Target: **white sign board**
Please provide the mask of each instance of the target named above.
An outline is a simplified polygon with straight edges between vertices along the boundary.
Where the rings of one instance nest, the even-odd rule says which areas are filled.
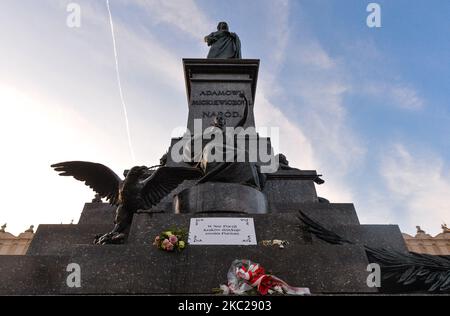
[[[257,242],[253,218],[192,218],[190,223],[189,236],[189,245],[257,245]]]

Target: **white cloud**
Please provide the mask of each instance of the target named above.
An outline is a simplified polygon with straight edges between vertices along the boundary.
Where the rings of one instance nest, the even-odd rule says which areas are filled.
[[[364,159],[366,150],[360,142],[356,133],[347,126],[347,121],[348,117],[345,108],[343,98],[347,88],[338,81],[324,85],[320,80],[315,81],[314,79],[308,83],[303,82],[302,96],[304,101],[304,106],[308,108],[304,113],[305,118],[303,128],[311,142],[315,152],[315,169],[324,174],[325,184],[318,187],[318,192],[325,197],[335,202],[353,202],[354,198],[352,186],[352,175]],[[310,88],[309,84],[315,86]]]
[[[419,97],[418,93],[414,89],[404,86],[394,86],[389,91],[395,103],[399,106],[405,109],[412,110],[416,110],[422,108],[424,105],[424,101]]]
[[[397,210],[391,210],[395,213],[400,213],[402,217],[402,221],[406,223],[408,231],[414,231],[414,227],[418,224],[431,233],[438,233],[440,224],[444,222],[450,223],[450,180],[449,182],[450,170],[446,170],[442,159],[433,153],[427,153],[413,154],[407,149],[405,145],[398,144],[393,146],[382,161],[382,166],[380,171],[390,195],[389,198],[392,202],[396,201]]]
[[[279,127],[280,142],[277,144],[273,144],[275,150],[285,153],[293,166],[295,165],[300,166],[304,169],[308,168],[313,169],[314,165],[313,150],[310,142],[306,137],[300,127],[299,127],[288,119],[280,110],[278,106],[271,103],[264,94],[264,90],[261,89],[256,96],[255,121],[257,122],[257,126],[270,127]]]
[[[405,110],[418,110],[423,108],[426,104],[424,99],[419,95],[418,91],[406,83],[392,82],[389,83],[385,82],[363,82],[358,85],[356,89],[360,90],[355,92],[362,92],[370,96],[383,99],[387,101],[392,105]]]
[[[211,31],[209,28],[214,25],[198,6],[194,0],[138,0],[138,3],[150,14],[152,22],[157,24],[160,23],[165,23],[176,28],[184,33],[200,40]]]
[[[334,202],[352,202],[354,197],[352,175],[358,167],[364,160],[367,149],[363,145],[358,135],[348,124],[348,115],[345,102],[345,96],[353,88],[347,77],[346,69],[338,61],[330,56],[317,40],[305,37],[301,39],[300,44],[290,47],[290,55],[287,61],[293,74],[284,91],[289,97],[290,102],[296,102],[290,106],[294,115],[296,115],[303,131],[314,151],[314,164],[313,168],[324,174],[325,184],[317,188],[320,195],[324,196]]]
[[[165,47],[158,43],[157,38],[149,31],[145,32],[143,37],[139,35],[122,23],[116,22],[117,41],[121,60],[127,67],[122,71],[129,73],[144,73],[151,74],[158,81],[162,81],[167,85],[173,87],[179,93],[184,92],[184,76],[182,67],[180,57]]]
[[[290,0],[281,0],[276,2],[272,1],[268,4],[268,10],[271,14],[271,19],[270,30],[267,35],[268,39],[272,44],[274,48],[272,52],[272,58],[276,69],[283,63],[285,59],[286,49],[288,47],[291,31],[290,33],[289,21],[291,6]]]
[[[355,195],[355,200],[354,201],[358,214],[361,223],[368,224],[387,224],[398,225],[400,220],[401,220],[394,210],[395,206],[392,200],[388,198],[388,195],[378,186],[373,185],[370,181],[366,181],[364,186],[359,194]]]
[[[302,48],[299,54],[300,59],[304,64],[316,67],[323,70],[329,70],[336,67],[336,63],[323,49],[317,42],[310,42]]]

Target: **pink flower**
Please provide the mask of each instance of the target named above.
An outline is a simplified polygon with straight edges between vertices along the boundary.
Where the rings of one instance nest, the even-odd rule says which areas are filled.
[[[171,235],[173,236],[170,236],[169,241],[174,245],[177,243],[178,239],[175,235]]]
[[[161,247],[163,249],[167,249],[169,245],[172,245],[173,246],[168,239],[166,239],[162,242]]]
[[[154,241],[153,245],[157,246],[158,245],[160,241],[160,237],[158,236],[157,236]]]
[[[173,251],[174,249],[174,245],[173,244],[169,242],[170,243],[166,246],[166,250],[169,251]]]

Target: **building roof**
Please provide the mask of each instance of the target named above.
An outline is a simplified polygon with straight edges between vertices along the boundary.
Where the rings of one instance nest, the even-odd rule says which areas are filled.
[[[443,232],[435,236],[434,237],[422,230],[420,226],[417,226],[417,232],[415,236],[410,235],[405,233],[402,233],[403,237],[408,240],[413,239],[437,239],[442,240],[440,239],[450,240],[450,230],[445,223],[441,226],[443,231]]]
[[[8,232],[4,232],[0,231],[0,239],[16,239],[17,237],[12,234]]]

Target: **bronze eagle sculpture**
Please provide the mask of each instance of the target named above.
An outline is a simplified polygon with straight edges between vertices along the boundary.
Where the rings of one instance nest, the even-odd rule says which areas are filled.
[[[110,232],[106,234],[97,236],[94,241],[95,244],[119,244],[124,242],[128,235],[130,229],[133,216],[138,210],[145,210],[153,207],[185,180],[192,180],[201,178],[204,174],[200,169],[185,167],[161,167],[153,171],[144,166],[133,167],[126,175],[124,181],[113,171],[109,168],[103,165],[98,163],[79,161],[71,161],[55,164],[51,166],[58,172],[60,176],[71,176],[78,180],[83,182],[111,204],[117,206],[114,229]]]

